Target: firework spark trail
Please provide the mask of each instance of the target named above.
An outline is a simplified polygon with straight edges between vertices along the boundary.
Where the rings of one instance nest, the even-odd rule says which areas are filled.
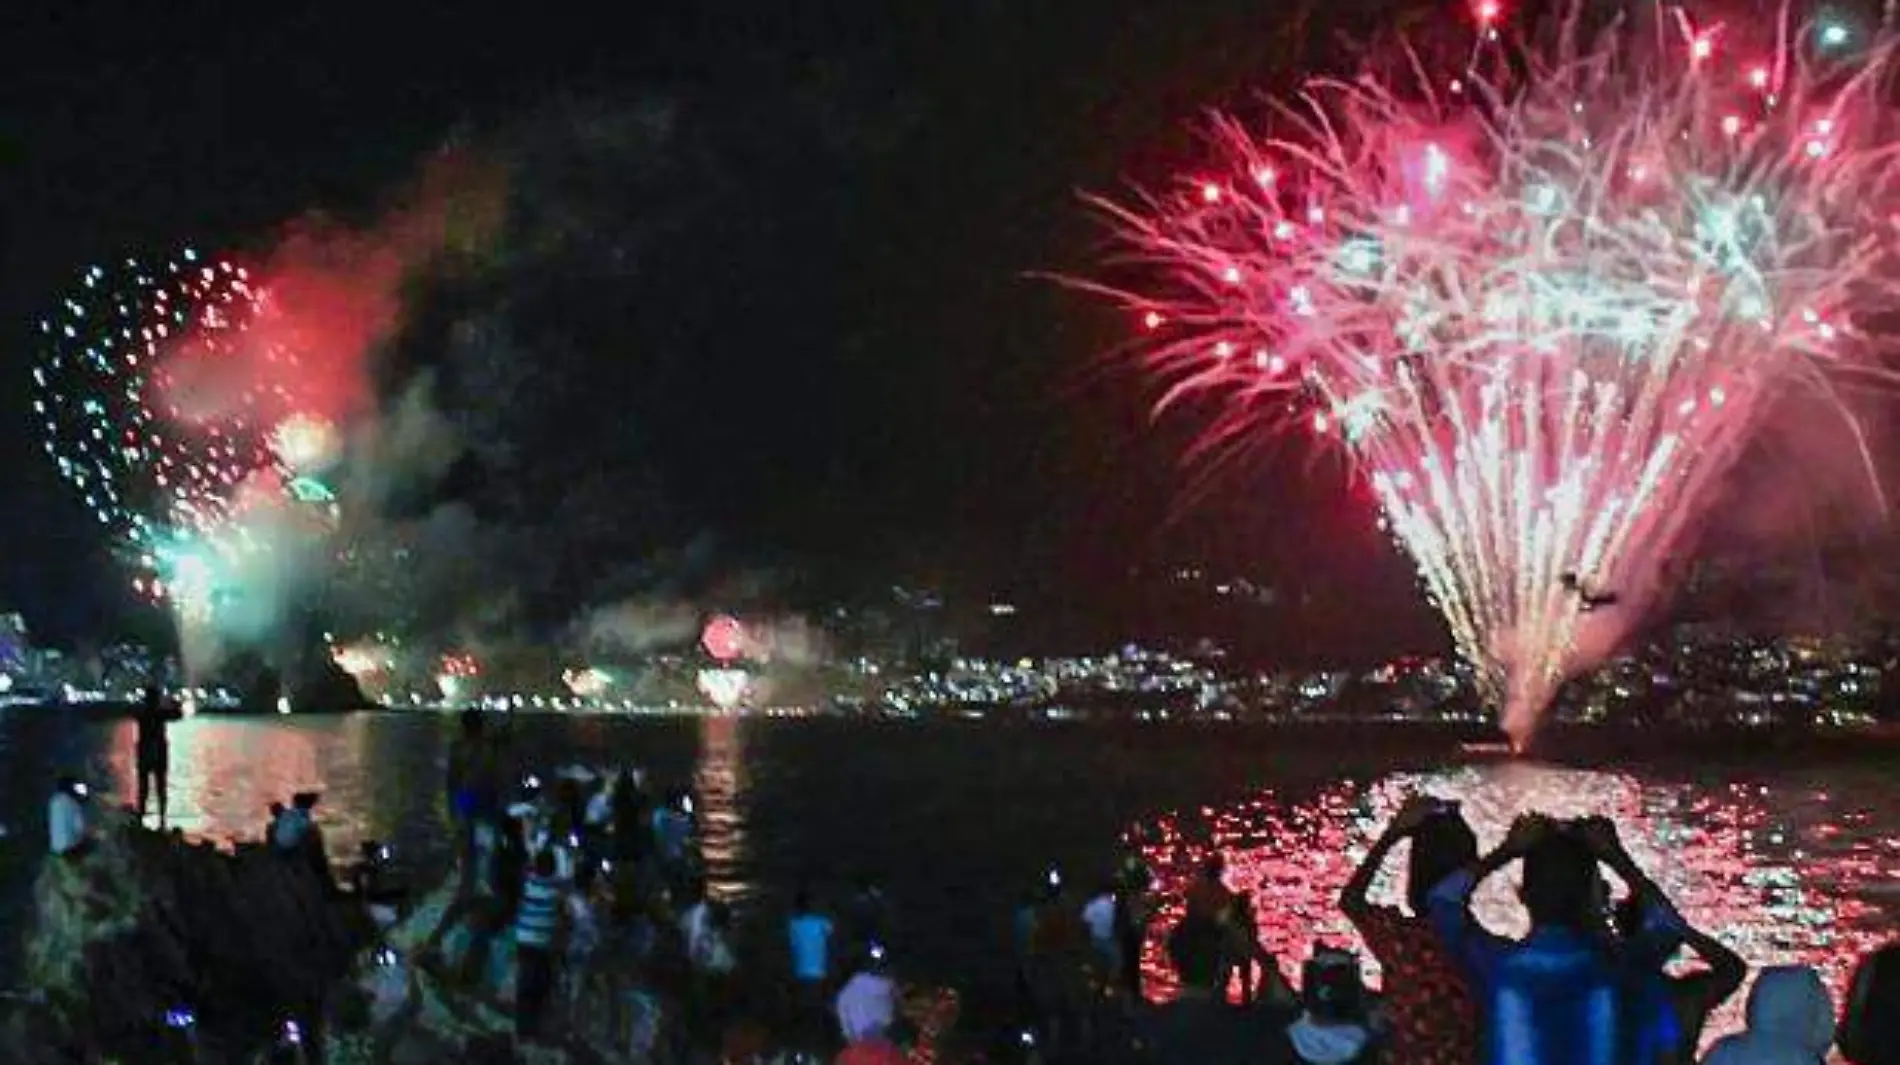
[[[132,541],[148,536],[154,523],[193,525],[216,520],[222,499],[269,456],[251,415],[263,397],[253,388],[245,408],[210,424],[185,408],[176,370],[203,365],[234,348],[265,303],[244,268],[228,261],[202,261],[190,250],[165,263],[148,265],[129,258],[116,271],[94,266],[83,275],[81,288],[63,300],[59,312],[40,321],[44,355],[33,371],[36,388],[34,409],[46,429],[45,449],[101,522]]]
[[[295,381],[298,354],[254,327],[274,313],[271,302],[247,268],[228,260],[202,258],[189,249],[163,263],[126,259],[112,268],[92,266],[55,314],[41,320],[42,357],[34,369],[35,409],[46,431],[45,449],[65,478],[137,563],[136,588],[156,599],[168,599],[188,618],[202,620],[245,557],[257,551],[256,539],[234,524],[234,516],[255,503],[256,494],[281,480],[282,463],[273,455],[269,427],[298,402],[286,383]]]
[[[1082,284],[1126,304],[1143,322],[1142,354],[1169,384],[1161,405],[1210,391],[1228,401],[1202,446],[1219,450],[1290,425],[1289,397],[1317,432],[1337,436],[1368,478],[1389,530],[1414,561],[1425,589],[1518,741],[1526,741],[1559,682],[1611,651],[1664,584],[1663,569],[1774,400],[1798,385],[1837,401],[1838,385],[1879,371],[1869,320],[1900,292],[1889,252],[1900,189],[1895,120],[1884,105],[1894,48],[1885,30],[1846,50],[1839,25],[1790,30],[1783,16],[1700,29],[1687,20],[1583,33],[1578,8],[1541,46],[1480,48],[1452,76],[1436,77],[1412,54],[1406,80],[1316,78],[1278,107],[1275,130],[1262,135],[1229,118],[1213,124],[1217,174],[1124,205],[1098,198],[1141,285]],[[1611,589],[1617,608],[1592,612],[1585,589]]]
[[[316,476],[335,460],[338,443],[332,422],[310,409],[310,369],[274,293],[246,266],[186,250],[165,261],[124,260],[88,269],[54,314],[40,320],[41,356],[34,368],[34,409],[45,431],[44,449],[133,564],[135,590],[174,609],[182,629],[204,629],[236,598],[265,590],[278,581],[285,548],[310,543],[336,515],[335,498]]]

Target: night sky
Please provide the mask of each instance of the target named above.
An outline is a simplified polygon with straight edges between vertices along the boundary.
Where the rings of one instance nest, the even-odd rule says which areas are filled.
[[[0,599],[63,640],[109,633],[124,615],[124,574],[111,566],[102,534],[45,462],[26,404],[33,322],[92,260],[134,250],[255,245],[300,214],[361,214],[446,142],[517,157],[513,196],[550,212],[578,198],[602,233],[590,247],[617,267],[533,278],[535,315],[567,337],[561,357],[530,349],[523,387],[563,398],[520,449],[559,488],[561,471],[604,464],[651,496],[661,526],[619,540],[624,552],[647,552],[669,537],[707,545],[712,567],[796,570],[811,597],[850,596],[896,581],[937,585],[954,597],[1005,594],[1113,617],[1129,568],[1192,560],[1339,593],[1349,613],[1377,601],[1383,621],[1345,627],[1348,641],[1436,643],[1402,564],[1371,528],[1370,509],[1330,461],[1282,448],[1209,471],[1181,466],[1193,416],[1153,424],[1142,381],[1103,359],[1127,325],[1101,306],[1032,274],[1086,271],[1103,237],[1074,194],[1160,178],[1196,157],[1190,127],[1210,104],[1229,103],[1298,64],[1288,5],[1234,0],[1041,0],[815,0],[748,3],[623,5],[601,14],[472,14],[461,4],[10,4],[0,17],[6,109],[0,142],[6,220],[0,329],[10,356],[0,379],[0,507],[8,532]],[[666,124],[663,173],[610,154],[545,166],[564,130],[637,125],[644,114]],[[584,550],[563,579],[615,564],[610,536]]]

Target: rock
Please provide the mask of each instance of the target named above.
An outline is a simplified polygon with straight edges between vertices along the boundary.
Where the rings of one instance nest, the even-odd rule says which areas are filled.
[[[380,1065],[431,1065],[445,1061],[476,1065],[490,1061],[512,1065],[579,1065],[649,1060],[600,1053],[586,1045],[577,1031],[552,1036],[548,1046],[514,1046],[513,951],[509,935],[500,935],[489,946],[489,959],[478,978],[469,978],[466,964],[480,910],[457,900],[458,877],[451,876],[438,888],[420,899],[407,917],[389,929],[380,943],[362,952],[353,968],[351,981],[355,1002],[367,1004],[368,1021],[359,1045],[334,1047],[324,1065],[355,1065],[374,1060]],[[354,1027],[333,1014],[332,1031]],[[361,1045],[374,1047],[365,1058]]]
[[[36,909],[25,942],[26,979],[43,994],[15,1019],[13,1036],[22,1061],[82,1051],[146,1061],[155,1046],[184,1042],[239,1051],[271,1045],[288,1017],[321,1018],[328,993],[347,972],[365,931],[359,908],[336,895],[309,864],[256,848],[232,853],[143,829],[128,815],[108,812],[99,825],[95,842],[82,857],[47,858],[35,887]]]
[[[341,669],[327,653],[298,675],[293,698],[293,709],[300,713],[333,713],[376,708],[379,704],[366,696],[356,678]]]

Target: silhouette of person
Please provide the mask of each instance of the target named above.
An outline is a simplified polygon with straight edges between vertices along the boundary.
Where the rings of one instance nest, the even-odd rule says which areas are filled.
[[[157,685],[147,685],[137,715],[136,769],[137,775],[137,809],[141,820],[146,814],[150,800],[155,789],[160,826],[165,825],[167,814],[167,783],[169,752],[167,727],[170,722],[180,720],[182,715],[176,705],[168,703]]]

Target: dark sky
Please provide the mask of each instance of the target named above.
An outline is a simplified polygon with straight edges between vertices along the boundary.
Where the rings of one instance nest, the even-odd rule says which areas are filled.
[[[69,637],[113,625],[124,577],[109,566],[100,532],[52,474],[26,413],[31,322],[90,260],[132,249],[248,243],[302,212],[362,210],[451,135],[518,129],[565,100],[610,110],[659,100],[676,109],[683,145],[744,209],[710,224],[675,272],[663,258],[611,288],[576,286],[575,315],[604,308],[641,323],[639,351],[601,350],[562,367],[599,399],[575,417],[612,420],[617,398],[638,394],[645,470],[735,566],[771,563],[812,571],[828,589],[897,579],[938,583],[957,595],[1021,588],[1083,608],[1111,605],[1126,567],[1193,557],[1391,601],[1401,617],[1376,639],[1424,639],[1404,569],[1371,531],[1366,502],[1296,454],[1243,464],[1189,493],[1179,457],[1192,421],[1151,426],[1140,380],[1101,363],[1124,324],[1090,301],[1028,274],[1086,269],[1101,237],[1074,194],[1162,176],[1194,152],[1185,129],[1203,110],[1290,66],[1283,5],[1252,0],[826,0],[494,6],[508,13],[472,13],[465,3],[45,4],[27,0],[1,12],[0,179],[6,213],[0,327],[9,357],[0,384],[0,504],[8,537],[0,593],[41,629]]]

